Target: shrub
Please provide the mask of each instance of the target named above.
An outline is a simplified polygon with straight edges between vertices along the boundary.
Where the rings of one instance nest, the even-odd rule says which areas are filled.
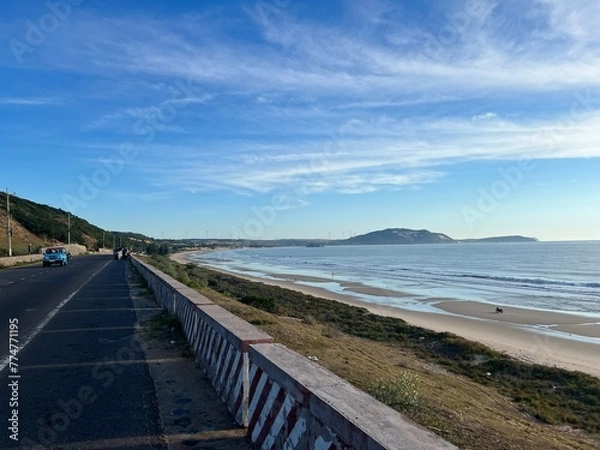
[[[314,325],[318,322],[317,321],[312,315],[308,314],[302,319],[302,321],[303,323],[309,325]]]
[[[267,312],[275,312],[275,301],[270,298],[265,298],[252,295],[246,295],[239,300],[245,304]]]
[[[402,372],[399,376],[391,380],[379,380],[366,390],[369,394],[381,402],[401,412],[407,412],[419,406],[420,402],[420,397],[418,391],[418,376],[409,372]]]

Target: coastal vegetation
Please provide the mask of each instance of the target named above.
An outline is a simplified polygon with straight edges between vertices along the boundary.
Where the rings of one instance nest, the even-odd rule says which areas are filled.
[[[600,379],[583,373],[526,363],[449,333],[438,333],[410,325],[400,319],[372,314],[366,309],[315,297],[298,292],[244,279],[190,264],[178,264],[165,257],[156,256],[148,260],[161,270],[200,292],[213,301],[267,332],[279,342],[312,359],[377,398],[402,412],[461,448],[478,449],[591,449],[600,447]]]

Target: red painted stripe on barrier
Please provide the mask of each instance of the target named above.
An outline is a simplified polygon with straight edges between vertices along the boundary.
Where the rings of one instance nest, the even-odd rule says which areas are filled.
[[[261,449],[266,439],[270,435],[277,434],[279,430],[274,430],[275,421],[282,408],[286,395],[283,389],[275,383],[273,383],[270,393],[271,396],[274,389],[275,391],[273,400],[270,405],[264,405],[270,407],[264,417],[264,425],[255,442]]]
[[[225,401],[231,388],[228,380],[223,377],[223,371],[227,370],[228,361],[226,357],[226,351],[218,360],[215,366],[212,378],[213,385],[217,388],[217,390],[221,395],[222,399]],[[228,345],[224,347],[225,349]]]
[[[219,342],[220,338],[214,330],[210,330],[210,339],[207,346],[206,353],[206,359],[208,367],[213,367],[215,362],[215,353],[214,351]]]
[[[206,345],[207,339],[209,338],[208,334],[209,334],[208,328],[205,322],[201,322],[200,327],[200,339],[198,344],[197,355],[200,355],[201,360],[203,357],[203,352]]]
[[[197,311],[195,309],[194,314],[194,322],[193,326],[194,330],[194,334],[193,337],[194,341],[198,341],[200,334],[200,328],[201,322]]]
[[[201,324],[197,324],[197,335],[193,345],[195,360],[198,358],[199,353],[201,346],[201,341],[203,336],[201,332]]]
[[[297,409],[298,405],[292,398],[291,400],[292,404],[290,410],[285,418],[284,423],[280,430],[278,430],[276,439],[271,447],[271,450],[276,450],[279,448],[283,448],[282,444],[286,441],[297,422],[298,414]]]
[[[203,351],[203,355],[204,359],[209,366],[212,361],[211,362],[212,349],[214,348],[215,344],[214,345],[216,338],[216,333],[212,328],[208,328],[208,339],[206,343],[205,347]]]
[[[229,378],[234,364],[236,352],[230,344],[228,347],[228,351],[225,357],[225,363],[221,372],[221,382],[229,384],[233,381]]]
[[[214,330],[207,325],[207,338],[204,345],[203,350],[202,356],[204,363],[208,366],[210,363],[210,357],[212,349],[214,346],[215,334]]]
[[[220,374],[223,368],[224,358],[224,354],[228,346],[228,342],[219,335],[219,339],[214,349],[214,362],[212,365],[215,371],[215,377],[218,377],[218,374]]]
[[[250,372],[250,377],[249,396],[250,402],[255,397],[257,388],[259,383],[263,372],[262,369],[255,365],[252,365]]]
[[[231,384],[232,380],[229,379],[227,374],[230,372],[233,359],[234,350],[228,342],[224,348],[223,355],[220,362],[220,366],[215,374],[217,383],[225,388],[225,390],[230,391],[232,388]]]
[[[271,379],[265,375],[265,383],[262,390],[256,392],[252,399],[252,400],[256,405],[252,415],[249,420],[249,429],[251,434],[255,433],[255,429],[259,420],[261,416],[264,405],[265,400],[267,395],[270,390],[272,383]],[[262,379],[262,372],[261,377]]]
[[[227,345],[226,340],[219,334],[215,333],[217,338],[212,352],[213,358],[210,366],[214,368],[215,377],[218,372],[220,364],[222,360],[222,356],[223,352]]]
[[[189,340],[191,335],[192,327],[193,312],[189,304],[186,304],[186,305],[183,312],[184,316],[184,326],[183,324],[184,331],[189,342]]]
[[[291,417],[293,413],[293,420],[290,416],[289,427],[284,443],[281,448],[314,448],[309,445],[306,435],[308,431],[308,426],[306,417],[302,415],[302,411],[295,407],[289,412]],[[304,442],[304,446],[300,447],[300,442]]]
[[[258,447],[261,448],[265,438],[271,430],[273,422],[273,417],[271,416],[272,402],[269,397],[276,396],[280,388],[280,387],[269,378],[268,378],[260,397],[257,407],[258,414],[256,415],[257,419],[254,429],[251,435]]]
[[[190,336],[188,340],[189,343],[192,348],[195,348],[197,338],[198,334],[198,328],[197,317],[194,311],[192,314],[192,320],[190,332]]]
[[[229,359],[227,368],[228,376],[223,378],[223,382],[222,383],[225,387],[223,399],[230,410],[237,420],[241,420],[241,399],[243,399],[243,391],[242,380],[239,375],[242,372],[238,370],[237,366],[240,366],[236,358],[236,354],[232,353]],[[236,378],[236,372],[238,375]]]
[[[236,396],[235,391],[234,394],[236,397],[234,401],[234,411],[241,411],[242,407],[242,403],[244,399],[244,389],[242,377],[243,359],[242,355],[238,352],[235,359],[236,363],[234,369],[233,380],[235,380],[234,388],[235,389],[239,382],[240,386]]]
[[[203,341],[202,339],[202,344],[199,350],[200,359],[201,365],[206,365],[208,359],[207,355],[210,350],[211,346],[210,346],[212,330],[208,325],[204,324],[204,332],[205,330]]]

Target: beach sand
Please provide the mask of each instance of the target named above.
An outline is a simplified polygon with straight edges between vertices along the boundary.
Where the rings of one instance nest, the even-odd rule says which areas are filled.
[[[302,281],[319,282],[330,282],[331,280],[312,277],[301,277],[284,274],[271,274],[276,280],[264,279],[253,276],[221,271],[243,278],[298,291],[307,294],[365,308],[376,314],[400,318],[411,324],[439,332],[449,332],[480,343],[524,361],[580,371],[600,378],[600,320],[581,315],[537,310],[501,305],[504,313],[495,313],[495,306],[484,303],[447,299],[428,299],[427,303],[433,304],[441,312],[419,312],[363,301],[352,293],[360,293],[383,297],[402,297],[408,294],[365,286],[359,283],[343,283],[344,294],[334,293],[322,288],[297,284]],[[198,251],[178,253],[170,256],[174,261],[184,264],[189,263],[188,255]],[[549,334],[549,330],[563,332]]]

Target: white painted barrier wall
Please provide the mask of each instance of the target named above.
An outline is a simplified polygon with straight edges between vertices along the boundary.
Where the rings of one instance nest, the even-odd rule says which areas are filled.
[[[273,338],[212,302],[200,294],[138,259],[132,258],[133,263],[149,284],[161,306],[176,315],[182,323],[185,334],[196,355],[196,362],[207,374],[216,390],[239,424],[248,428],[248,435],[258,448],[268,450],[291,449],[326,450],[410,450],[456,449],[456,447],[409,421],[402,415],[374,399],[316,363],[278,344],[273,344]]]
[[[31,263],[43,260],[42,259],[43,255],[39,254],[31,254],[33,255],[28,255],[8,257],[0,257],[0,267],[6,267],[16,265],[22,263]]]
[[[133,257],[133,264],[146,280],[153,291],[157,301],[162,307],[178,317],[182,325],[189,344],[194,350],[196,357],[196,364],[204,370],[219,395],[239,424],[245,426],[247,422],[247,410],[249,390],[248,377],[249,367],[248,348],[251,343],[272,343],[273,338],[245,321],[216,305],[205,297],[155,268]]]

